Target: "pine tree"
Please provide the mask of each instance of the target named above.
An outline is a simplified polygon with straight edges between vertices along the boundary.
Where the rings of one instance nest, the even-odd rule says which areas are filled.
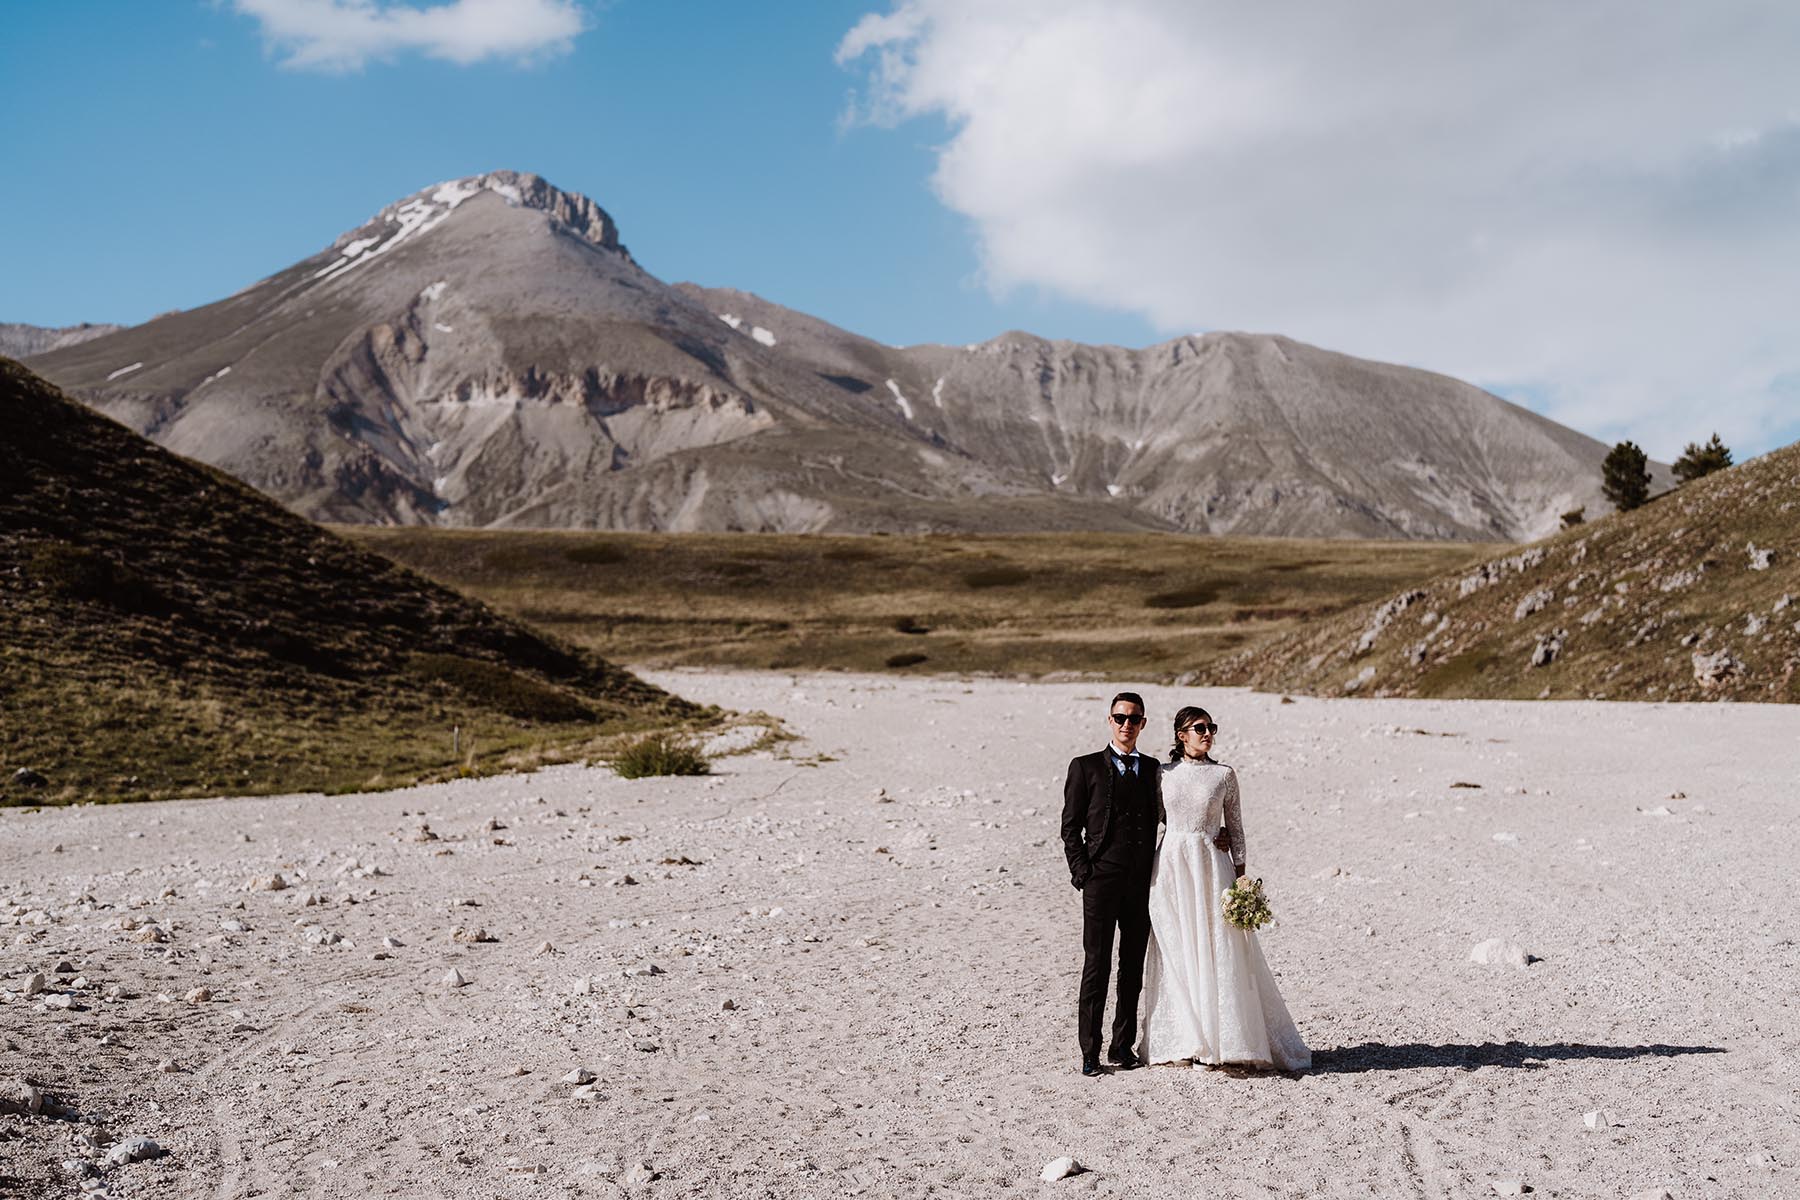
[[[1722,442],[1716,431],[1704,447],[1690,442],[1673,465],[1673,472],[1681,482],[1685,483],[1731,466],[1733,461],[1731,452]]]
[[[1624,441],[1615,446],[1603,462],[1603,494],[1620,512],[1632,510],[1646,503],[1649,498],[1650,477],[1645,452],[1631,441]]]

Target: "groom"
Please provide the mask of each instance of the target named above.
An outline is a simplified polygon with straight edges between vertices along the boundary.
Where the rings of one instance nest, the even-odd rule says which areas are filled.
[[[1109,744],[1102,750],[1074,758],[1068,766],[1061,833],[1074,886],[1082,892],[1084,965],[1079,989],[1078,1026],[1083,1076],[1099,1076],[1104,1007],[1116,928],[1119,946],[1118,986],[1108,1059],[1124,1070],[1142,1065],[1133,1051],[1137,1033],[1137,1010],[1150,925],[1148,900],[1161,804],[1159,763],[1135,750],[1147,713],[1140,695],[1123,691],[1111,700],[1108,718]]]

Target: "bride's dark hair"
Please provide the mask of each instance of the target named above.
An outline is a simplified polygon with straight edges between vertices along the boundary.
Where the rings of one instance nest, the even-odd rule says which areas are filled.
[[[1184,706],[1175,714],[1172,728],[1177,732],[1196,721],[1203,719],[1211,723],[1210,714],[1204,709],[1194,706]],[[1184,749],[1177,737],[1172,747],[1169,760],[1171,764],[1181,762],[1184,756]]]

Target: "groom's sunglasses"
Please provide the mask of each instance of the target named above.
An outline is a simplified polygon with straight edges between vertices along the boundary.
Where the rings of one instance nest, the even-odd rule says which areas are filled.
[[[1216,724],[1211,724],[1204,722],[1199,722],[1185,728],[1180,732],[1192,732],[1204,735],[1215,735],[1220,727]]]
[[[1121,713],[1111,713],[1110,718],[1118,726],[1123,727],[1128,725],[1135,726],[1144,724],[1146,718],[1142,715],[1136,715]]]

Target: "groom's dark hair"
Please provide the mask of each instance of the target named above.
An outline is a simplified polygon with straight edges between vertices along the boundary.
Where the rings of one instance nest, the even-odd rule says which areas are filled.
[[[1116,694],[1109,703],[1109,711],[1120,702],[1128,702],[1136,705],[1143,711],[1147,712],[1147,708],[1141,696],[1134,692],[1127,691]]]

